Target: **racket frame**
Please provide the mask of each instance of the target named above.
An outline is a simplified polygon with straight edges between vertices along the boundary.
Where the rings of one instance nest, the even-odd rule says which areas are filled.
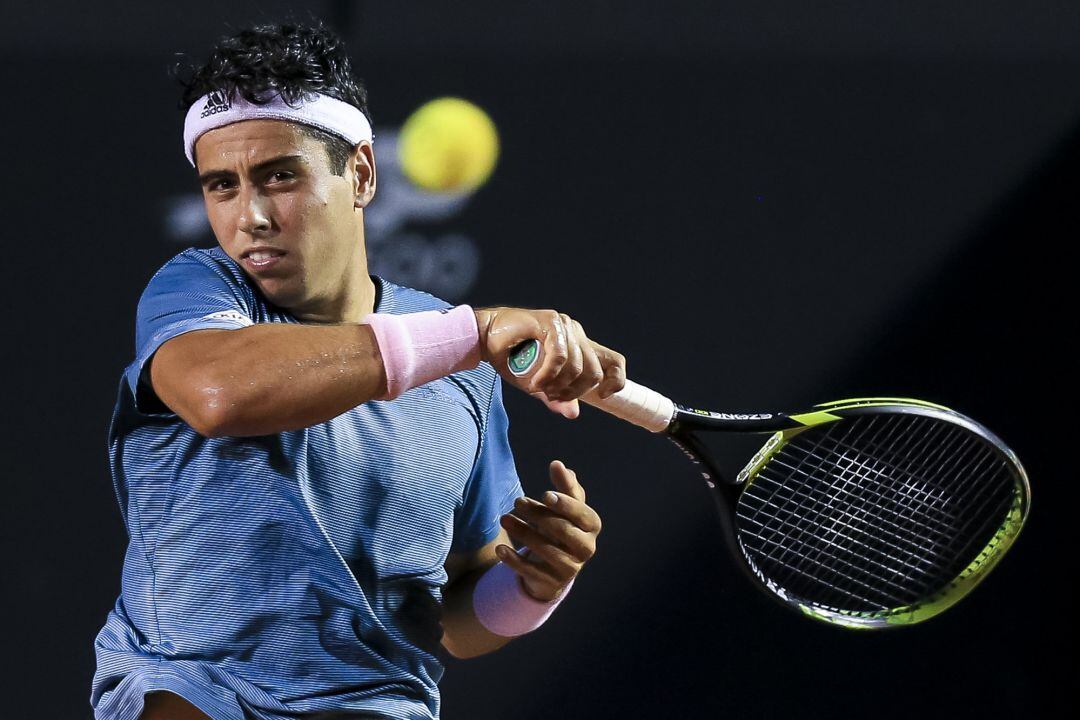
[[[958,602],[985,578],[1015,541],[1030,511],[1030,485],[1025,471],[1016,455],[995,435],[979,423],[944,406],[910,398],[872,397],[842,400],[816,405],[811,411],[792,415],[781,413],[722,413],[701,410],[677,404],[671,423],[663,433],[696,465],[717,504],[726,543],[745,573],[759,589],[786,607],[793,608],[813,619],[852,629],[885,629],[909,626],[934,617]],[[735,509],[740,494],[753,483],[758,471],[795,436],[809,429],[850,417],[880,413],[920,415],[958,425],[986,440],[1012,470],[1014,485],[1013,502],[1003,522],[987,544],[955,579],[917,604],[869,613],[822,607],[793,596],[770,580],[755,566],[741,540],[735,522]],[[770,437],[733,479],[727,479],[696,434],[701,432],[770,433]]]

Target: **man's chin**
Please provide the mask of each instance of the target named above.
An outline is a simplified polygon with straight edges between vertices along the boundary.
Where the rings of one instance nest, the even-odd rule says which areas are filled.
[[[302,304],[302,294],[288,284],[272,279],[253,279],[254,283],[268,302],[280,308],[288,310]]]

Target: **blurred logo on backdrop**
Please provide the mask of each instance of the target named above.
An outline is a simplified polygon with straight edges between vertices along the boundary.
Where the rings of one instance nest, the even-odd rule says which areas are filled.
[[[375,151],[378,183],[375,199],[365,211],[365,232],[370,272],[399,284],[423,290],[450,301],[462,300],[473,287],[478,277],[481,257],[478,243],[466,232],[453,229],[453,221],[466,207],[475,193],[475,187],[452,191],[429,191],[420,188],[403,173],[398,150],[399,132],[395,129],[376,129]],[[214,242],[201,194],[193,193],[170,198],[167,202],[164,223],[165,236],[170,242],[186,245]]]

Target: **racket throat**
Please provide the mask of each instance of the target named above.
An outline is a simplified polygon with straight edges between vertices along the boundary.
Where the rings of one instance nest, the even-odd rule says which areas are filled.
[[[731,484],[711,459],[700,440],[689,434],[670,434],[669,438],[696,467],[711,490],[717,490],[720,485],[727,485]]]

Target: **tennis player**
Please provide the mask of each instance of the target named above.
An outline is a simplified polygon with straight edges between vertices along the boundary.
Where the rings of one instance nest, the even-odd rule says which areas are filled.
[[[578,323],[555,311],[455,306],[367,273],[363,213],[375,194],[377,173],[366,97],[338,40],[320,28],[263,25],[222,41],[185,85],[184,149],[197,174],[218,248],[181,251],[154,275],[137,305],[136,357],[123,376],[108,438],[115,489],[129,537],[120,597],[95,641],[97,665],[90,699],[99,720],[347,718],[431,718],[439,716],[440,647],[460,659],[487,653],[540,626],[563,599],[594,550],[601,523],[573,472],[556,460],[549,468],[552,490],[539,499],[524,498],[508,442],[500,377],[510,348],[529,338],[543,342],[540,369],[528,379],[504,378],[570,418],[577,415],[577,398],[594,387],[604,397],[621,388],[626,373],[622,356],[589,340]]]

